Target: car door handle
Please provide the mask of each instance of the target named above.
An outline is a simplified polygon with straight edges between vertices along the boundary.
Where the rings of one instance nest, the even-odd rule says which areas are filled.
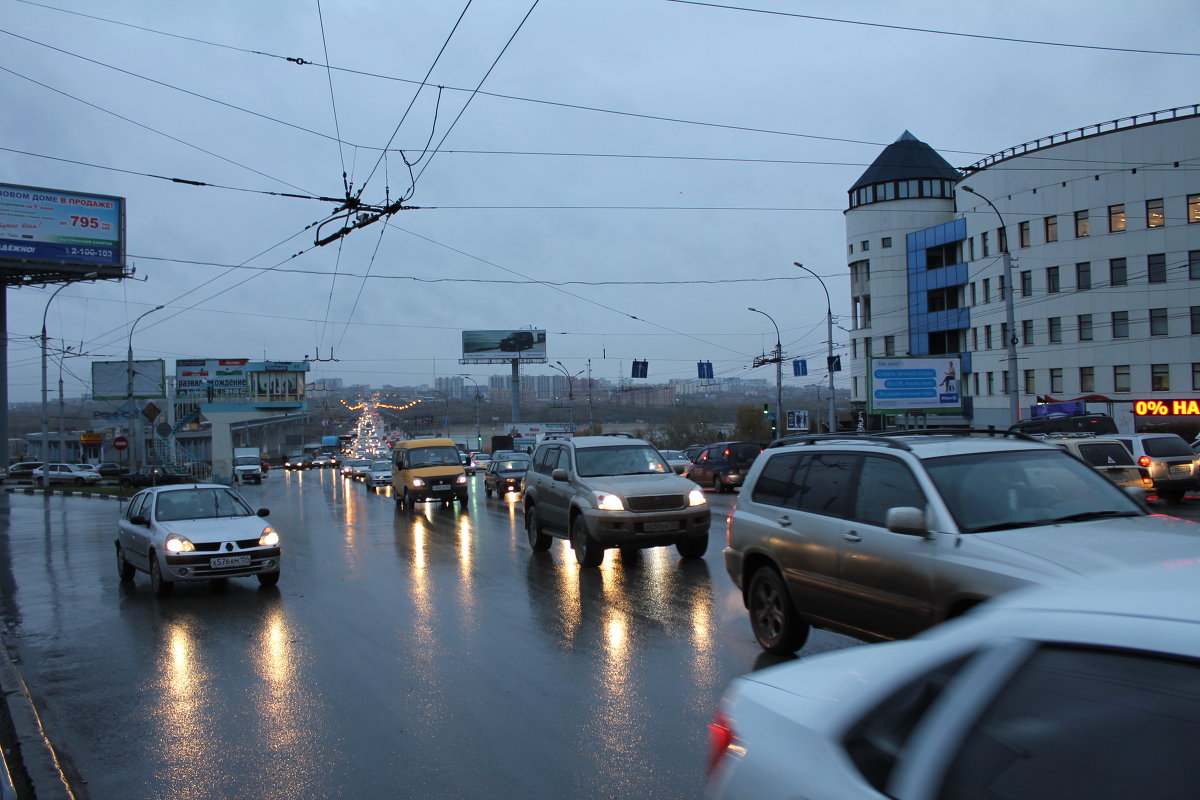
[[[850,531],[843,534],[843,538],[848,541],[853,542],[861,542],[863,538],[854,531]]]
[[[784,515],[777,520],[777,524],[783,527],[790,527],[792,524],[792,522],[788,516]]]

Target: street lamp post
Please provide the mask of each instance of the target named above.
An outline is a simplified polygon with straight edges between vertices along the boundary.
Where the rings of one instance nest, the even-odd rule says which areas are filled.
[[[47,488],[49,484],[49,466],[50,462],[48,418],[48,392],[47,379],[48,339],[46,325],[48,310],[53,300],[70,283],[63,283],[52,294],[46,304],[44,311],[40,337],[41,359],[41,422],[42,466],[41,484],[43,488]]]
[[[131,325],[128,338],[127,357],[127,387],[126,400],[127,412],[132,415],[131,419],[130,430],[134,440],[130,449],[130,471],[134,472],[141,463],[145,461],[142,451],[144,447],[141,432],[140,413],[136,413],[134,401],[134,377],[132,339],[137,324],[148,315],[164,308],[166,306],[160,305],[138,316]]]
[[[828,433],[837,433],[837,428],[834,389],[833,324],[830,296],[827,287],[822,279],[817,273],[798,262],[794,262],[794,266],[803,270],[816,278],[823,288],[827,302],[827,363],[829,391],[828,406]]]
[[[1009,388],[1009,402],[1010,426],[1019,422],[1020,403],[1020,391],[1018,380],[1017,338],[1015,324],[1014,290],[1011,257],[1007,239],[1007,230],[1003,217],[992,201],[969,186],[963,185],[961,189],[983,199],[998,217],[1001,228],[1005,233],[1003,242],[1002,259],[1004,282],[1004,296],[1006,320],[1008,335],[1006,346],[1008,365],[1007,369]]]
[[[784,435],[784,424],[782,408],[782,348],[779,328],[773,317],[765,312],[749,306],[748,310],[766,316],[775,328],[777,336],[774,354],[774,359],[776,366],[776,412],[775,416],[776,426],[775,434],[777,438]]]
[[[572,433],[574,432],[575,422],[573,396],[573,381],[583,374],[584,370],[581,370],[573,375],[569,371],[561,361],[558,361],[554,364],[550,364],[549,366],[561,372],[568,382],[568,390],[570,421],[572,428]]]
[[[467,374],[462,374],[461,377],[471,381],[475,387],[476,421],[476,449],[481,450],[482,446],[480,406],[481,402],[480,387],[476,380]]]

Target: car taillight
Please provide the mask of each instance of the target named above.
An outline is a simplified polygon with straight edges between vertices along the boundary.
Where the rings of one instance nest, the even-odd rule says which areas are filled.
[[[1141,456],[1138,460],[1138,464],[1143,467],[1149,467],[1152,463],[1151,459],[1147,456]]]
[[[708,726],[709,754],[707,765],[707,774],[711,776],[734,741],[734,736],[728,715],[719,707],[714,713],[712,720]]]

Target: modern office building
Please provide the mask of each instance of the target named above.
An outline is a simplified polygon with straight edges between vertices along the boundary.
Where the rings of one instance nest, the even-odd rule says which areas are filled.
[[[1012,394],[1022,419],[1040,402],[1084,399],[1092,410],[1130,411],[1132,400],[1200,396],[1200,151],[1200,106],[1193,105],[1096,124],[1017,145],[959,169],[907,132],[885,150],[850,189],[845,219],[852,302],[851,379],[854,408],[866,412],[871,391],[867,359],[943,356],[961,358],[962,414],[929,418],[929,423],[1005,427],[1012,423]],[[1010,376],[1010,352],[1016,354],[1015,387]]]

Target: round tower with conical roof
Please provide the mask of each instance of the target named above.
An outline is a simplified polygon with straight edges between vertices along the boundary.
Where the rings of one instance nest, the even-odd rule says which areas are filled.
[[[868,357],[923,355],[958,350],[958,342],[948,342],[940,331],[928,330],[928,319],[912,317],[913,312],[929,311],[929,300],[922,282],[915,279],[908,254],[910,233],[953,223],[955,215],[954,186],[962,175],[928,145],[907,131],[886,148],[848,191],[849,201],[845,216],[847,260],[851,276],[852,315],[840,324],[851,331],[850,367],[853,408],[857,411],[865,410],[870,388],[866,373]]]

